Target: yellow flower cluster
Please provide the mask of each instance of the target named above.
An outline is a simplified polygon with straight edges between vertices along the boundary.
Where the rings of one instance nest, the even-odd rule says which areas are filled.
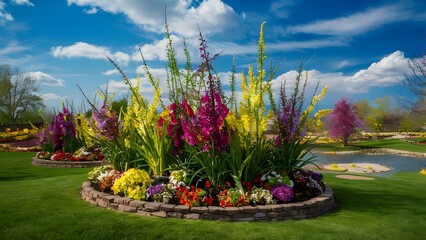
[[[76,138],[84,142],[85,146],[88,147],[92,147],[93,145],[93,141],[96,136],[96,135],[88,120],[84,115],[85,114],[75,114],[74,117],[76,128]]]
[[[118,179],[117,179],[111,189],[112,189],[115,195],[121,195],[129,197],[135,199],[140,200],[144,200],[146,196],[146,189],[151,185],[151,180],[149,174],[145,170],[135,169],[137,168],[132,168],[123,173],[123,175]]]
[[[265,104],[264,99],[271,86],[269,83],[264,81],[265,75],[265,71],[263,68],[263,61],[266,57],[264,53],[265,48],[264,43],[263,36],[264,22],[261,27],[259,42],[258,74],[255,76],[252,65],[248,67],[248,77],[242,72],[242,81],[241,85],[243,101],[240,104],[239,110],[240,114],[240,119],[236,120],[233,124],[237,126],[243,136],[250,134],[254,137],[257,138],[264,135],[264,133],[267,129],[267,117],[265,113]],[[232,122],[234,119],[231,117],[228,119]]]
[[[130,103],[127,109],[127,112],[123,113],[123,128],[131,130],[137,130],[140,134],[144,135],[144,124],[150,123],[151,124],[156,124],[158,117],[157,108],[160,100],[161,90],[160,88],[156,88],[154,92],[153,101],[151,105],[140,93],[140,77],[138,74],[137,80],[137,84],[130,89],[132,94]]]
[[[332,109],[321,109],[323,110],[319,110],[314,116],[312,123],[315,129],[323,129],[324,125],[324,123],[320,120],[325,117],[331,113]]]
[[[310,104],[307,109],[303,112],[302,117],[304,117],[310,114],[313,110],[317,102],[321,101],[325,96],[328,90],[328,86],[325,86],[322,90],[320,94],[313,97]],[[308,76],[306,72],[306,77]]]

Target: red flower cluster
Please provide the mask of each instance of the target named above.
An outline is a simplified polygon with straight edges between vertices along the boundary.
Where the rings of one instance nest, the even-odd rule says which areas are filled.
[[[181,186],[176,188],[176,194],[179,200],[179,203],[186,206],[200,206],[204,204],[202,203],[206,203],[206,205],[212,204],[213,203],[213,199],[206,196],[206,191],[203,190],[203,189],[192,186],[189,189],[183,186]]]
[[[219,201],[219,205],[222,207],[244,206],[248,205],[250,201],[249,197],[244,194],[245,193],[240,193],[239,191],[232,188],[228,189],[225,189],[219,193],[218,197]]]
[[[103,161],[105,157],[103,157],[105,156],[99,152],[101,151],[94,151],[94,152],[87,155],[80,155],[78,156],[74,155],[73,156],[71,152],[64,152],[61,150],[59,150],[52,153],[42,151],[37,153],[36,157],[40,159],[50,160],[55,161]]]

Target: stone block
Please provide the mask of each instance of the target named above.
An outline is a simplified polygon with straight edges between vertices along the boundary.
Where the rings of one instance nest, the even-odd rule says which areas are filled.
[[[183,216],[183,214],[178,212],[167,212],[167,217],[170,218],[174,218],[181,219]]]
[[[254,218],[256,219],[257,218],[262,218],[266,217],[266,213],[262,212],[258,212],[254,214]]]
[[[149,212],[158,211],[160,210],[160,206],[163,204],[159,202],[146,202],[144,208],[145,211]]]
[[[226,212],[225,208],[216,206],[209,206],[208,208],[208,212],[211,213],[219,213]]]
[[[251,222],[255,221],[254,217],[245,217],[243,218],[233,218],[233,221],[242,222]]]
[[[132,200],[129,204],[129,206],[131,206],[135,207],[139,209],[140,208],[144,208],[146,202],[145,201],[135,200],[133,202]]]
[[[152,216],[164,218],[167,218],[167,212],[165,211],[156,211],[148,213]]]
[[[137,212],[137,208],[132,206],[120,204],[121,205],[119,205],[117,210],[119,211],[126,212],[131,212],[135,213]]]
[[[259,208],[256,206],[243,206],[245,207],[241,207],[243,212],[248,213],[254,213],[259,212]]]
[[[188,214],[184,214],[183,217],[183,218],[188,219],[193,219],[197,220],[200,219],[200,214],[198,213],[186,213]]]
[[[174,209],[175,212],[184,213],[188,213],[190,212],[190,208],[187,206],[181,205],[177,205]]]
[[[258,208],[260,212],[270,212],[272,211],[272,207],[271,206],[273,205],[258,205],[257,208]]]
[[[177,205],[171,204],[163,204],[165,203],[161,204],[160,209],[162,211],[166,211],[168,212],[173,211],[176,206]]]
[[[117,203],[121,205],[121,204],[124,205],[129,205],[130,202],[134,200],[127,197],[118,197],[114,199],[114,203]]]
[[[117,197],[113,195],[103,195],[102,198],[103,201],[110,203],[114,203],[114,199]]]
[[[190,212],[193,213],[207,213],[209,211],[208,207],[191,207]]]

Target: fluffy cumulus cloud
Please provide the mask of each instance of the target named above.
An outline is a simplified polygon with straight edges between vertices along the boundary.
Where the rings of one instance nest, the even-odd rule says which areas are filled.
[[[243,18],[243,16],[238,14],[228,5],[220,0],[205,0],[199,1],[177,0],[141,1],[137,0],[111,0],[107,1],[101,0],[67,0],[69,6],[73,4],[78,6],[96,8],[114,14],[124,14],[131,21],[149,31],[157,33],[162,33],[164,28],[164,18],[158,16],[163,16],[165,11],[165,6],[167,6],[167,17],[169,25],[171,31],[176,33],[181,36],[194,36],[198,35],[197,23],[205,34],[222,32],[229,28],[236,27]]]
[[[64,57],[68,58],[77,57],[81,57],[93,59],[100,59],[107,60],[106,56],[110,57],[117,62],[121,64],[126,64],[130,61],[131,57],[127,54],[122,52],[117,52],[113,53],[107,47],[94,45],[83,42],[76,42],[75,44],[68,46],[59,46],[51,48],[50,53],[55,57]]]
[[[31,72],[27,73],[29,74],[41,85],[53,87],[63,87],[65,82],[64,80],[52,77],[51,75],[38,71],[36,72]]]
[[[406,71],[408,66],[408,60],[401,51],[395,51],[395,52],[383,58],[379,61],[371,64],[367,69],[363,69],[352,75],[346,75],[340,72],[323,73],[323,72],[316,70],[308,70],[309,81],[314,82],[318,81],[323,85],[328,85],[331,91],[351,93],[367,93],[372,87],[386,87],[398,85],[404,77],[404,71]],[[293,88],[297,72],[293,70],[281,75],[273,80],[273,86],[274,91],[278,91],[283,80],[287,81],[289,88]]]
[[[303,25],[292,26],[287,28],[285,32],[292,33],[306,33],[328,35],[340,35],[351,36],[361,34],[393,22],[406,20],[413,17],[411,10],[407,8],[407,4],[398,4],[394,5],[389,5],[368,9],[366,11],[355,13],[351,15],[328,20],[321,20]]]
[[[150,44],[145,44],[141,46],[139,51],[139,46],[134,46],[134,51],[132,55],[132,60],[137,61],[142,61],[141,55],[141,51],[146,61],[154,60],[167,61],[167,55],[166,48],[168,41],[165,37],[164,39],[158,40]],[[178,61],[185,61],[186,57],[183,50],[184,48],[184,39],[172,34],[169,38],[172,40],[173,46],[176,52],[177,56],[176,56]],[[198,49],[199,45],[198,39],[193,38],[189,39],[185,39],[186,44],[192,60],[196,61],[198,59],[199,53]]]

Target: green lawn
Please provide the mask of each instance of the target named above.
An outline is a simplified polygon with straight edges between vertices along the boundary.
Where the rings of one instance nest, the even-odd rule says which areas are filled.
[[[403,173],[387,178],[376,177],[375,181],[358,181],[338,179],[331,173],[324,173],[326,182],[333,188],[339,207],[331,213],[314,219],[279,222],[263,222],[243,223],[219,222],[203,220],[164,219],[117,212],[93,206],[82,200],[79,195],[80,187],[90,169],[57,169],[31,166],[31,158],[35,153],[8,153],[0,152],[0,239],[420,239],[425,235],[426,223],[426,176],[418,173]]]
[[[379,148],[392,148],[392,149],[408,151],[426,153],[426,145],[414,144],[409,142],[405,142],[398,139],[387,139],[385,140],[375,140],[355,142],[349,142],[348,146],[342,147],[341,143],[324,144],[320,144],[315,148],[316,150],[333,151],[346,151],[366,149]]]

